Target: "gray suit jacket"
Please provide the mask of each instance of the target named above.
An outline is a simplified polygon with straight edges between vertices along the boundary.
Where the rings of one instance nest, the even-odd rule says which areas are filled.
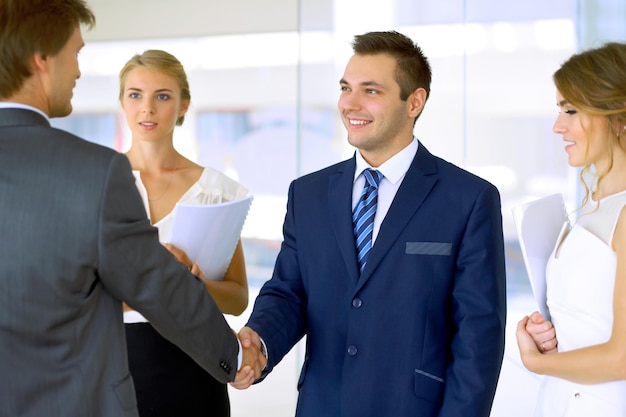
[[[47,120],[36,112],[20,109],[0,109],[0,417],[43,416],[67,417],[137,416],[134,386],[128,369],[122,313],[122,300],[143,314],[161,334],[179,346],[222,383],[233,380],[237,367],[237,340],[218,308],[201,283],[158,242],[157,232],[148,221],[126,157],[107,148],[96,145],[50,126]]]

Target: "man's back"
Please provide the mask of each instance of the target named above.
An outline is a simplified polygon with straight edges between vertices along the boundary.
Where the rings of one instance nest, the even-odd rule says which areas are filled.
[[[0,251],[0,416],[137,416],[134,389],[127,365],[121,303],[122,299],[144,313],[164,335],[185,349],[218,378],[225,382],[234,376],[236,341],[202,284],[191,278],[183,265],[175,261],[158,243],[156,232],[147,219],[126,158],[109,149],[92,144],[62,131],[50,128],[45,118],[32,111],[15,109],[0,109],[0,234],[3,238]],[[190,320],[192,308],[202,313]]]

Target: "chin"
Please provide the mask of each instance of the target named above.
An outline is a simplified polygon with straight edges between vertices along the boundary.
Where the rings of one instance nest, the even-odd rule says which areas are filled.
[[[584,166],[584,163],[581,162],[575,159],[570,157],[569,159],[568,157],[568,163],[571,167],[576,168],[580,168]]]
[[[366,138],[362,137],[350,136],[349,134],[348,139],[348,143],[354,147],[359,148],[361,148],[364,144],[368,143],[367,142]]]
[[[49,117],[52,118],[56,118],[65,117],[70,115],[73,109],[71,105],[68,106],[64,108],[62,108],[50,109],[50,112]]]

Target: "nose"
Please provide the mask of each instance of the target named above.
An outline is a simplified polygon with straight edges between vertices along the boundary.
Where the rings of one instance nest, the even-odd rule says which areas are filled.
[[[154,108],[150,102],[151,101],[144,101],[142,108],[142,112],[145,113],[154,114]]]
[[[345,92],[340,95],[338,102],[338,106],[340,110],[345,111],[357,110],[360,106],[359,101],[357,95],[353,92]]]
[[[566,129],[565,125],[564,124],[561,120],[561,115],[559,115],[555,121],[553,125],[553,132],[557,134],[561,134],[565,133]]]

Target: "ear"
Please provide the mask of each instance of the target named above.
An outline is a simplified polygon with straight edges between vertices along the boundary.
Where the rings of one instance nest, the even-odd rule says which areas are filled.
[[[407,99],[407,110],[409,117],[413,118],[417,118],[423,109],[427,98],[427,93],[425,89],[420,87],[415,90]]]
[[[179,109],[178,116],[179,117],[181,117],[185,115],[188,110],[190,105],[190,100],[188,99],[186,99],[181,101],[181,105]]]
[[[48,63],[49,65],[48,57],[38,52],[33,55],[33,56],[31,60],[32,69],[34,73],[43,72],[47,72],[48,70]]]

